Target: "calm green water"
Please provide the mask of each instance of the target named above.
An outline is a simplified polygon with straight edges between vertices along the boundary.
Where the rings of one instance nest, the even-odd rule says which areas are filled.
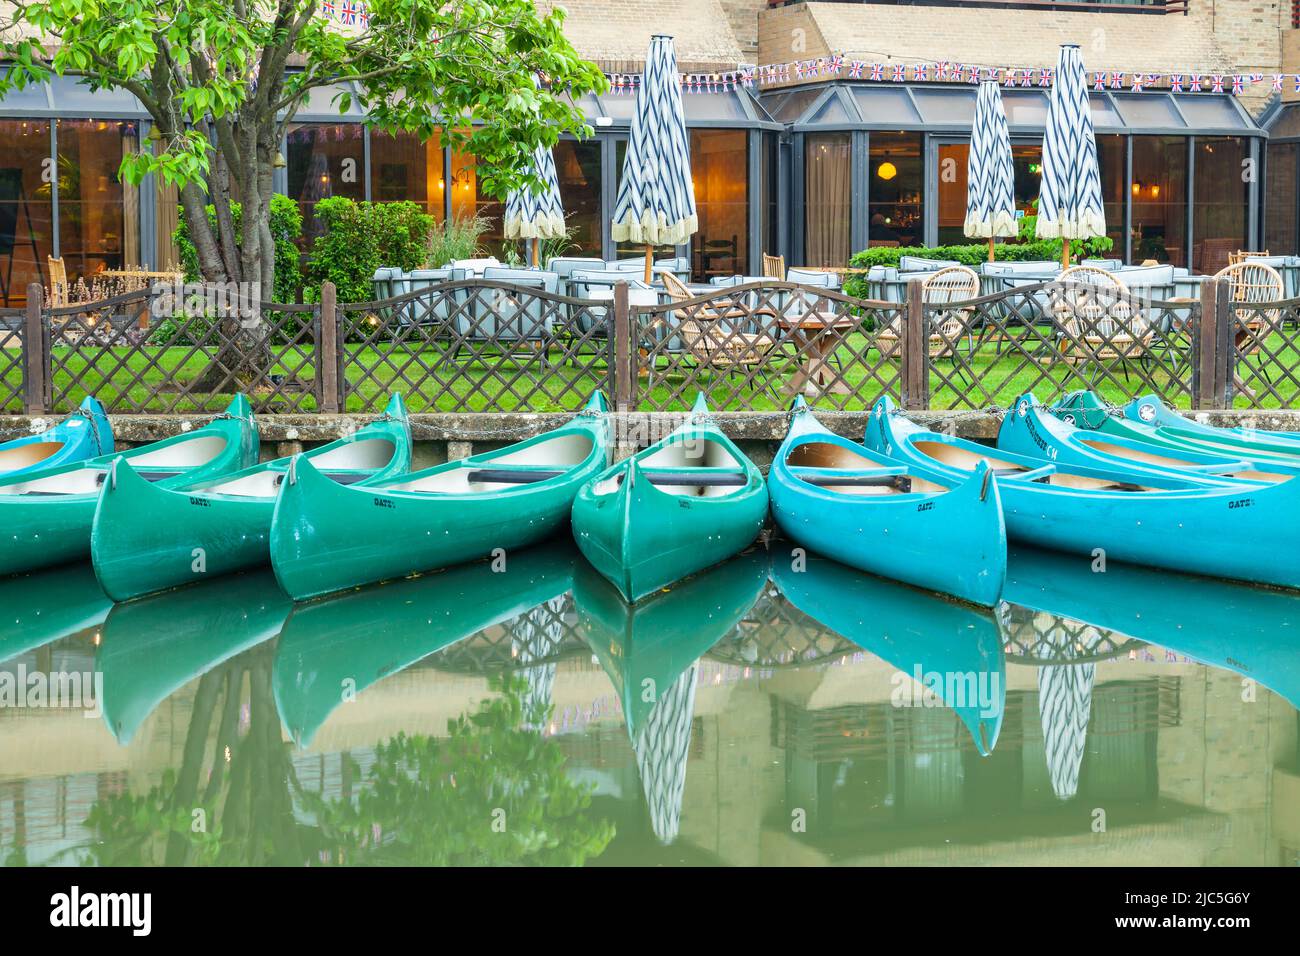
[[[1013,556],[1006,604],[992,613],[959,605],[772,544],[659,594],[631,611],[566,542],[509,555],[504,571],[482,563],[291,608],[268,573],[244,575],[113,608],[83,566],[0,582],[0,861],[17,864],[490,864],[515,862],[609,864],[1295,864],[1300,857],[1297,703],[1300,697],[1300,596],[1113,566],[1098,574],[1085,559],[1022,551]]]

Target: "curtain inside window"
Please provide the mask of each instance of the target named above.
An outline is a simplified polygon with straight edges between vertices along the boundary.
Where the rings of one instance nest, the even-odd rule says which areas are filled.
[[[816,267],[841,267],[847,265],[850,254],[850,210],[851,142],[848,134],[810,135],[806,141],[805,186],[806,230],[805,237],[806,265]]]

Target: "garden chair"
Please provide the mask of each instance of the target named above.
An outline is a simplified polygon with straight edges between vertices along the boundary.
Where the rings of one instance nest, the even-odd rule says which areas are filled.
[[[761,366],[778,347],[778,340],[763,332],[749,331],[759,313],[725,298],[692,307],[688,312],[684,311],[676,323],[675,332],[680,338],[683,351],[691,356],[699,368],[714,368],[733,373],[739,368]],[[693,299],[698,296],[674,275],[666,273],[661,277],[669,299],[676,304]],[[759,310],[770,316],[769,310]]]
[[[546,349],[553,336],[556,303],[531,292],[555,294],[558,279],[554,273],[535,270],[488,266],[482,272],[483,281],[502,282],[521,287],[521,291],[481,287],[467,289],[469,302],[468,315],[463,312],[455,318],[457,340],[453,358],[467,341],[498,347],[505,354],[516,352],[530,352],[541,356],[544,362]]]
[[[1259,306],[1280,301],[1284,298],[1284,282],[1280,273],[1270,265],[1246,258],[1215,273],[1214,278],[1227,281],[1229,285],[1229,296],[1234,308],[1234,341],[1237,352],[1244,363],[1249,357],[1262,355],[1264,341],[1281,327],[1282,309],[1264,309]],[[1257,370],[1267,381],[1271,381],[1266,368],[1265,360],[1261,359]],[[1249,394],[1249,390],[1238,378],[1237,387]]]
[[[46,305],[53,308],[63,307],[69,305],[69,289],[65,261],[60,257],[48,256],[47,261],[50,278],[50,282],[46,297]]]
[[[1057,280],[1060,284],[1054,296],[1053,311],[1058,330],[1058,350],[1067,363],[1078,365],[1118,363],[1125,377],[1129,382],[1129,361],[1144,363],[1151,355],[1154,332],[1146,318],[1134,312],[1127,286],[1109,270],[1088,266],[1073,266],[1062,271]]]
[[[1257,251],[1245,251],[1240,249],[1229,255],[1229,265],[1235,265],[1251,258],[1269,258],[1271,253],[1267,250]]]
[[[780,279],[785,276],[786,269],[784,256],[763,254],[762,259],[762,270],[764,278],[775,278]]]
[[[924,279],[918,279],[922,284],[922,302],[927,305],[954,308],[941,308],[933,313],[936,330],[928,334],[927,353],[931,361],[946,358],[952,361],[955,371],[964,378],[964,374],[957,366],[958,345],[962,339],[966,340],[968,357],[973,351],[971,320],[975,310],[968,307],[955,307],[957,303],[964,303],[979,296],[979,274],[968,268],[960,265],[946,267],[926,275]],[[875,344],[881,358],[885,360],[901,360],[900,337],[900,325],[902,317],[900,312],[877,332]]]

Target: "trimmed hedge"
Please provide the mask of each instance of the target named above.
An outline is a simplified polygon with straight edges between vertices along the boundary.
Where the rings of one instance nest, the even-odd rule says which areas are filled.
[[[405,271],[420,268],[424,261],[434,220],[420,205],[410,201],[390,202],[357,202],[345,197],[330,197],[315,204],[315,215],[325,229],[313,242],[306,274],[312,295],[326,279],[336,285],[339,302],[366,302],[373,298],[373,275],[379,267],[399,267]]]

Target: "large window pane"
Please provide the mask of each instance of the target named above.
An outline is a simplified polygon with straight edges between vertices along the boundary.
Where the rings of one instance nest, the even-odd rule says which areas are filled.
[[[1248,248],[1248,184],[1245,180],[1246,140],[1235,137],[1198,137],[1195,141],[1195,174],[1193,224],[1194,270],[1201,273],[1212,274],[1229,265],[1231,253]]]
[[[343,196],[359,201],[364,199],[364,159],[363,128],[359,123],[341,124],[303,124],[291,126],[288,135],[288,195],[298,203],[303,216],[303,234],[300,244],[304,250],[309,249],[314,238],[324,232],[314,213],[316,202],[334,196]]]
[[[938,145],[938,180],[937,239],[939,245],[962,244],[968,242],[964,232],[967,199],[969,143],[953,143]]]
[[[1297,194],[1297,183],[1300,172],[1300,143],[1269,144],[1267,153],[1264,216],[1265,248],[1274,255],[1300,255],[1300,244],[1297,240],[1297,215],[1300,198]]]
[[[437,134],[426,141],[416,134],[400,131],[394,134],[372,129],[370,147],[370,198],[376,202],[411,201],[420,204],[440,223],[444,217],[445,182],[441,142]]]
[[[847,133],[809,134],[805,141],[805,265],[816,267],[841,267],[846,265],[850,255],[851,193],[851,136]]]
[[[692,170],[700,229],[692,240],[694,281],[707,281],[710,277],[743,274],[748,271],[748,190],[747,133],[743,130],[690,130]]]
[[[1108,257],[1121,258],[1125,257],[1124,236],[1125,223],[1126,139],[1120,135],[1096,135],[1103,206],[1106,219],[1107,235],[1114,243]]]
[[[779,221],[778,211],[779,187],[778,181],[779,155],[780,144],[778,135],[774,133],[763,133],[761,180],[763,192],[762,221],[763,253],[777,256],[779,247],[778,225]]]
[[[48,287],[47,259],[53,252],[51,185],[43,180],[43,173],[48,169],[51,145],[49,123],[45,121],[3,120],[0,124],[0,217],[0,293],[5,307],[19,307],[26,303],[26,288],[29,283],[39,283]]]
[[[922,134],[918,133],[872,132],[869,141],[869,187],[868,192],[869,246],[914,246],[924,242]]]
[[[452,189],[451,206],[453,219],[465,219],[477,216],[488,221],[487,229],[480,240],[483,251],[504,258],[507,252],[503,238],[504,203],[484,191],[476,172],[476,159],[473,155],[455,150],[452,155],[452,182],[448,185]],[[510,246],[514,251],[519,252],[519,243],[511,242]]]
[[[1187,138],[1174,136],[1134,136],[1133,141],[1133,180],[1131,185],[1133,261],[1139,263],[1149,259],[1179,266],[1187,265],[1186,235],[1187,211]]]
[[[602,241],[602,195],[601,143],[596,139],[583,141],[563,140],[557,143],[553,151],[563,208],[576,248],[571,252],[575,255],[599,257],[603,256]]]
[[[60,251],[71,283],[104,271],[140,266],[138,189],[119,181],[119,169],[124,155],[135,152],[137,141],[134,122],[99,120],[59,120],[57,129],[58,147],[58,188]]]

